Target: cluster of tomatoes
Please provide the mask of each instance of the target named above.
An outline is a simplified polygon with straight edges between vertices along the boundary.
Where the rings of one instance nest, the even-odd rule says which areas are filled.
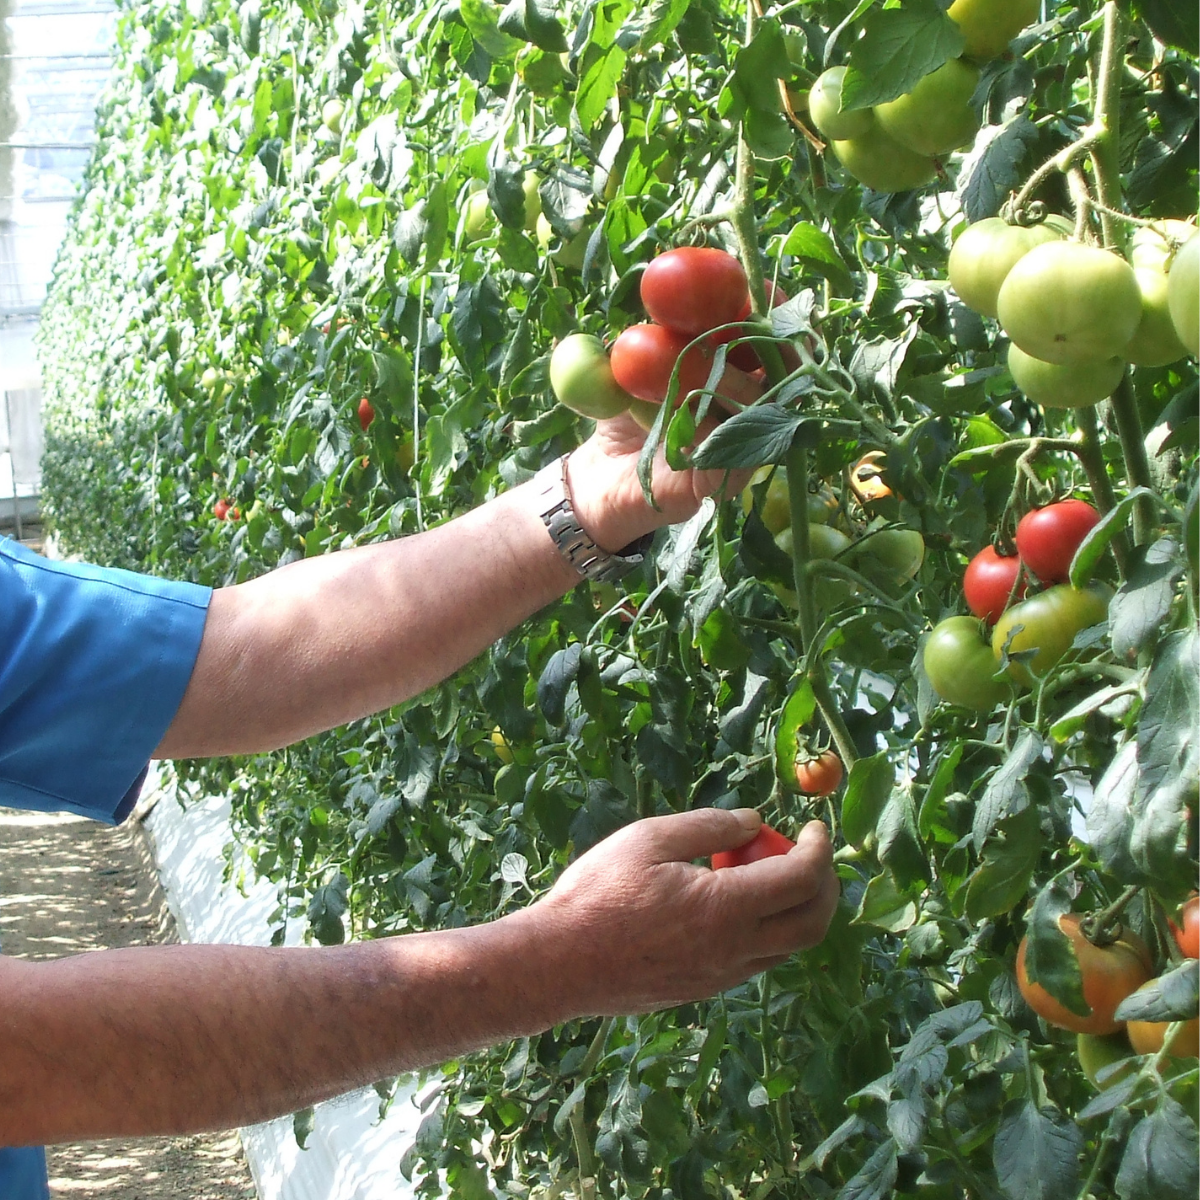
[[[978,64],[1002,54],[1013,37],[1038,16],[1037,0],[1002,3],[998,0],[955,0],[946,14],[958,24],[964,35],[964,56],[951,59],[920,80],[911,91],[876,107],[842,111],[842,94],[845,66],[830,67],[818,77],[807,98],[812,123],[830,142],[840,162],[858,181],[878,191],[891,192],[921,187],[936,179],[939,158],[972,142],[979,128],[979,119],[969,102],[980,81]]]
[[[968,563],[963,582],[965,599],[973,615],[946,618],[935,627],[923,648],[924,669],[936,694],[948,702],[979,711],[989,711],[1009,693],[1009,684],[997,675],[1006,650],[1010,657],[1005,673],[1008,680],[1027,687],[1061,658],[1081,630],[1105,620],[1111,593],[1099,582],[1078,590],[1067,582],[1074,554],[1098,520],[1097,511],[1083,500],[1068,499],[1027,512],[1016,527],[1016,554],[1006,556],[992,546],[985,547]],[[1048,587],[1024,599],[1029,575]],[[989,644],[981,635],[980,620],[993,627]],[[1031,658],[1016,657],[1022,650],[1031,652]]]
[[[212,509],[215,519],[222,521],[229,520],[236,521],[241,518],[241,510],[227,498],[222,497],[215,502]]]
[[[1129,241],[1128,259],[1104,249],[1068,239],[1073,227],[1064,218],[1053,215],[1032,226],[1011,225],[998,216],[969,225],[953,244],[948,263],[948,278],[962,301],[981,314],[997,318],[1010,339],[1007,363],[1015,383],[1031,400],[1046,407],[1070,408],[1093,404],[1111,395],[1122,379],[1127,364],[1160,367],[1197,352],[1200,341],[1200,237],[1189,223],[1167,219],[1138,229]]]
[[[1019,945],[1016,963],[1017,984],[1028,1005],[1049,1024],[1077,1033],[1078,1056],[1087,1077],[1103,1089],[1133,1069],[1100,1071],[1134,1054],[1154,1054],[1162,1050],[1171,1023],[1141,1020],[1120,1021],[1115,1014],[1123,999],[1153,984],[1154,966],[1150,951],[1138,936],[1119,925],[1104,939],[1089,940],[1079,914],[1069,913],[1059,918],[1058,927],[1068,940],[1080,970],[1083,998],[1091,1011],[1086,1017],[1070,1010],[1029,978],[1027,966],[1027,936]],[[1182,908],[1179,927],[1170,922],[1178,949],[1188,959],[1200,958],[1200,897],[1192,896]],[[1200,1052],[1200,1018],[1182,1023],[1166,1046],[1166,1055],[1174,1057],[1196,1057]]]
[[[743,337],[752,311],[746,274],[737,259],[723,250],[705,247],[682,247],[661,253],[645,268],[640,284],[641,301],[651,321],[625,328],[607,352],[598,336],[574,333],[558,343],[550,360],[550,381],[558,402],[578,413],[597,420],[613,417],[627,410],[643,428],[650,429],[677,370],[680,395],[706,388],[718,347]],[[765,380],[761,363],[751,344],[740,342],[728,350],[724,370],[714,390],[718,401],[732,402],[732,407],[751,404],[761,396]],[[773,307],[787,299],[778,289],[772,289]],[[785,365],[796,366],[798,361],[784,347]]]

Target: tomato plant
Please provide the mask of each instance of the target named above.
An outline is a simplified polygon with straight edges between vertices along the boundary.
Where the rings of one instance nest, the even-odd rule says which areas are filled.
[[[736,258],[764,320],[729,355],[721,435],[697,448],[694,410],[660,408],[684,339],[631,358],[652,392],[628,405],[670,467],[765,468],[742,503],[715,502],[656,542],[618,589],[583,582],[446,681],[395,709],[271,755],[178,764],[188,792],[230,796],[245,864],[279,888],[269,936],[335,942],[485,921],[525,904],[602,835],[636,818],[710,805],[755,807],[776,830],[828,819],[844,896],[826,941],[711,1001],[612,1022],[580,1020],[433,1069],[420,1138],[396,1150],[415,1196],[673,1200],[956,1197],[1195,1196],[1195,1080],[1185,1059],[1131,1072],[1098,1098],[1074,1039],[1040,1025],[1019,998],[1013,967],[1022,937],[1043,990],[1077,1008],[1081,975],[1055,917],[1112,909],[1154,949],[1153,976],[1170,971],[1160,930],[1195,886],[1197,863],[1197,443],[1194,356],[1149,366],[1135,347],[1149,291],[1138,272],[1167,269],[1167,309],[1182,344],[1196,354],[1196,240],[1177,245],[1197,210],[1196,50],[1179,5],[968,1],[940,4],[407,0],[336,10],[298,0],[138,0],[120,9],[117,57],[84,195],[74,212],[39,337],[48,417],[42,505],[65,554],[211,584],[234,584],[296,559],[428,530],[525,479],[587,438],[594,418],[559,404],[555,390],[608,395],[602,345],[643,336],[642,277],[671,251],[704,247]],[[1042,592],[1032,615],[1057,635],[1092,626],[1031,688],[1014,687],[964,601],[963,564],[991,540],[1006,546],[1019,516],[1066,495],[1088,501],[1105,522],[1075,566],[1078,596]],[[883,125],[939,80],[971,75],[980,66],[973,145],[932,156],[904,147]],[[796,792],[797,744],[832,747],[845,765],[844,783],[824,800]],[[681,388],[704,387],[727,332],[701,339],[681,365]],[[1066,246],[1066,263],[1043,264],[1009,311],[997,301],[1034,254]],[[1029,334],[1087,354],[1075,363],[1048,362]],[[966,116],[959,102],[925,113],[922,133]],[[365,395],[375,411],[368,454],[354,413]],[[561,346],[586,348],[563,385]],[[342,105],[338,134],[323,121],[328,101]]]
[[[1022,599],[1026,585],[1017,586],[1022,562],[1018,555],[1001,555],[993,545],[985,546],[970,561],[963,575],[963,593],[968,606],[974,615],[994,624],[1012,600]]]
[[[1071,563],[1082,541],[1100,519],[1097,511],[1084,500],[1069,499],[1027,512],[1017,525],[1016,546],[1020,559],[1043,582],[1059,582],[1067,580]]]
[[[1114,1034],[1123,1024],[1113,1016],[1119,1004],[1148,981],[1151,969],[1149,952],[1139,938],[1130,931],[1121,931],[1114,941],[1103,945],[1095,944],[1083,934],[1079,914],[1066,914],[1058,919],[1058,927],[1069,943],[1080,973],[1083,1004],[1090,1011],[1083,1014],[1073,1011],[1049,993],[1040,983],[1030,979],[1027,964],[1027,940],[1023,939],[1018,949],[1016,964],[1017,981],[1022,995],[1033,1010],[1051,1024],[1079,1033],[1097,1035]]]

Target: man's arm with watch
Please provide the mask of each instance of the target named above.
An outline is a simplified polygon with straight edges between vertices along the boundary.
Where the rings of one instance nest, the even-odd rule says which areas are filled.
[[[213,595],[197,662],[182,703],[154,755],[179,758],[262,752],[393,706],[448,677],[503,635],[587,577],[616,579],[641,548],[641,539],[662,525],[687,519],[725,481],[723,472],[671,471],[660,457],[653,480],[657,511],[645,502],[635,469],[645,435],[627,415],[599,423],[592,439],[536,477],[458,519],[421,534],[298,562]]]

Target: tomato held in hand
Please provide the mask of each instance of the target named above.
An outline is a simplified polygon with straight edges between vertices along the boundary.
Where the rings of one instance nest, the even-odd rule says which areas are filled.
[[[611,368],[617,384],[639,400],[660,403],[666,398],[672,371],[680,358],[679,383],[681,396],[706,386],[712,364],[711,349],[699,344],[687,349],[690,338],[656,324],[640,324],[628,328],[619,335],[611,349]],[[762,393],[762,384],[728,363],[717,388],[718,394],[743,405],[753,403]]]
[[[609,359],[599,338],[589,334],[577,333],[563,338],[553,350],[549,369],[551,386],[560,404],[581,415],[595,419],[611,418],[626,410],[631,398],[616,382]]]
[[[1025,593],[1024,581],[1014,596],[1013,590],[1020,572],[1021,560],[1017,555],[1003,556],[993,546],[988,545],[972,558],[965,571],[963,581],[964,596],[972,613],[993,625],[1007,607],[1011,598],[1019,600]]]
[[[923,666],[935,693],[943,700],[979,712],[988,712],[1009,694],[1009,688],[1003,681],[994,679],[996,663],[990,647],[981,636],[979,623],[974,617],[956,616],[945,619],[936,626],[926,642],[923,653]]]
[[[1078,499],[1068,499],[1026,513],[1019,522],[1016,532],[1016,547],[1021,560],[1044,583],[1058,583],[1068,579],[1072,560],[1084,538],[1099,521],[1099,514],[1089,503]]]
[[[1050,1024],[1079,1033],[1096,1034],[1113,1034],[1123,1025],[1113,1015],[1122,1000],[1142,986],[1150,978],[1151,960],[1146,946],[1130,931],[1122,931],[1117,940],[1106,946],[1093,945],[1080,930],[1081,917],[1069,912],[1058,919],[1059,930],[1068,938],[1079,965],[1084,1000],[1092,1011],[1088,1017],[1073,1013],[1047,992],[1040,983],[1029,981],[1026,966],[1027,937],[1023,938],[1018,949],[1016,968],[1017,982],[1022,995],[1033,1010]]]
[[[641,299],[648,314],[656,323],[691,339],[719,325],[738,320],[739,315],[748,304],[748,287],[744,270],[736,258],[721,249],[702,247],[680,247],[657,256],[646,268],[640,284]]]
[[[795,771],[797,787],[800,793],[821,797],[829,795],[837,789],[843,779],[844,771],[841,759],[834,750],[828,749],[813,757],[798,759],[795,765]]]
[[[375,417],[375,411],[373,406],[367,397],[363,397],[360,401],[357,410],[357,415],[360,426],[364,433],[368,430]]]
[[[1195,959],[1200,957],[1200,896],[1193,895],[1182,907],[1180,917],[1180,927],[1173,926],[1173,931],[1176,942],[1185,957]]]
[[[1061,659],[1081,631],[1106,620],[1111,593],[1103,584],[1094,583],[1083,589],[1076,589],[1066,584],[1054,586],[1007,609],[996,623],[992,638],[993,654],[998,665],[1006,646],[1010,655],[1031,650],[1036,652],[1029,664],[1013,659],[1008,663],[1007,674],[1017,682],[1030,687],[1034,681],[1030,671],[1042,676]]]
[[[711,863],[714,870],[744,865],[771,857],[785,855],[794,847],[795,843],[784,835],[764,824],[753,838],[744,845],[733,850],[714,853],[711,858]]]

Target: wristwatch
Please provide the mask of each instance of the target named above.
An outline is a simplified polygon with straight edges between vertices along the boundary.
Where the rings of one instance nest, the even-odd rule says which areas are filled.
[[[552,540],[565,560],[582,576],[597,582],[616,582],[641,564],[653,541],[653,534],[646,534],[614,554],[600,548],[583,529],[575,516],[567,483],[566,471],[567,455],[538,471],[533,480],[539,494],[538,510]]]

